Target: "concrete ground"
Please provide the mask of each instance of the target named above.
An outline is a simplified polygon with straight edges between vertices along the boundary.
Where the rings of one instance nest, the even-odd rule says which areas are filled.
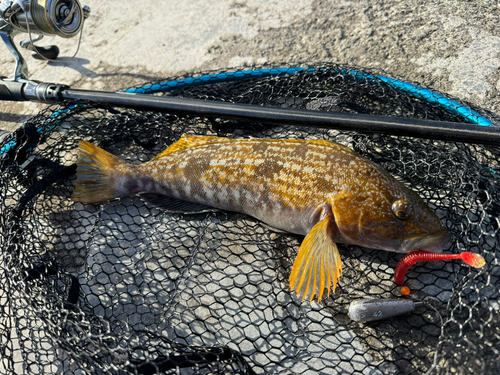
[[[149,1],[123,0],[117,1],[81,0],[92,9],[85,26],[80,50],[76,58],[70,59],[77,46],[77,39],[45,38],[38,45],[57,44],[61,50],[60,61],[47,63],[35,60],[25,50],[31,79],[68,84],[73,88],[111,91],[156,79],[203,70],[224,70],[231,67],[281,63],[285,66],[293,62],[336,62],[384,71],[390,76],[398,76],[411,81],[416,81],[498,113],[500,109],[500,30],[498,26],[500,7],[495,0],[462,1],[458,0],[363,0],[355,1],[311,0],[233,0]],[[0,107],[0,129],[13,130],[45,106],[37,103],[1,102]],[[2,43],[0,47],[0,75],[13,76],[14,59]]]

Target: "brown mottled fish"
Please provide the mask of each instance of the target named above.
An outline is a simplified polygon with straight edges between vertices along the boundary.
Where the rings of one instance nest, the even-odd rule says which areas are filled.
[[[416,193],[404,186],[382,168],[343,146],[323,140],[234,139],[202,136],[185,135],[148,163],[131,164],[87,142],[81,142],[77,172],[78,177],[73,199],[85,203],[98,203],[109,199],[141,193],[144,198],[163,208],[179,212],[206,212],[215,208],[248,214],[275,228],[306,236],[301,245],[290,276],[290,288],[311,301],[316,294],[320,301],[326,287],[329,295],[332,283],[334,292],[342,267],[336,243],[348,243],[370,248],[407,253],[415,250],[440,251],[450,240],[450,236],[438,218]]]

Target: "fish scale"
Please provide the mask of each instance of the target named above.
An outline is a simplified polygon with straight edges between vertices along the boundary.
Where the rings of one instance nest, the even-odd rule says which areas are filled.
[[[206,199],[218,193],[221,184],[226,184],[225,189],[243,189],[259,196],[265,192],[269,194],[275,204],[288,208],[301,209],[321,203],[326,197],[335,193],[335,179],[327,179],[336,168],[342,175],[341,168],[346,161],[336,156],[335,151],[350,157],[352,152],[345,152],[341,146],[321,141],[269,140],[250,139],[246,140],[236,140],[228,146],[226,142],[220,143],[211,143],[171,154],[154,160],[150,163],[164,170],[163,180],[168,181],[168,185],[175,186],[175,191],[181,191],[186,186],[197,186],[194,190],[205,193],[199,199]],[[238,201],[238,207],[221,207],[235,211],[240,211],[239,206],[248,204],[244,201]],[[145,163],[141,172],[148,174],[149,163]],[[212,204],[222,204],[219,200],[205,203]],[[183,200],[193,197],[183,196]],[[242,200],[247,195],[241,195]],[[182,162],[189,159],[189,163]],[[343,189],[341,185],[336,189]],[[310,203],[311,198],[316,201]]]
[[[73,200],[88,203],[97,203],[107,199],[141,193],[146,200],[166,209],[185,207],[186,212],[203,212],[215,208],[248,214],[275,228],[305,236],[290,276],[290,288],[311,299],[316,295],[321,299],[326,288],[330,294],[331,284],[334,290],[342,268],[336,242],[353,244],[382,250],[408,252],[417,248],[438,251],[450,241],[450,236],[437,217],[415,193],[400,183],[381,167],[362,157],[346,147],[323,140],[234,139],[185,135],[149,162],[141,164],[130,164],[87,142],[81,142],[77,172],[78,176]]]

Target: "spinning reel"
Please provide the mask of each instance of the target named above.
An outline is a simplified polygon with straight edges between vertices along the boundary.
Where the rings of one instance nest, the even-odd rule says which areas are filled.
[[[16,67],[14,77],[10,80],[17,81],[28,81],[28,71],[26,63],[14,44],[13,38],[19,33],[28,33],[29,40],[21,42],[20,46],[34,52],[33,56],[38,59],[55,60],[59,53],[59,48],[54,45],[46,47],[35,46],[34,42],[41,40],[44,35],[55,35],[65,38],[72,38],[80,34],[77,50],[79,48],[84,21],[90,13],[90,8],[86,6],[81,6],[78,0],[0,0],[0,36],[16,59]],[[34,39],[31,34],[37,35]]]

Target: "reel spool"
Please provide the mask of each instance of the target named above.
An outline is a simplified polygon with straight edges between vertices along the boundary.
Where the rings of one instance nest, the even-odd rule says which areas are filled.
[[[32,33],[42,35],[57,35],[64,38],[71,38],[77,35],[81,30],[83,26],[85,16],[85,12],[78,0],[31,0],[25,1],[20,4],[24,9],[12,14],[9,20],[11,25],[18,31]]]

